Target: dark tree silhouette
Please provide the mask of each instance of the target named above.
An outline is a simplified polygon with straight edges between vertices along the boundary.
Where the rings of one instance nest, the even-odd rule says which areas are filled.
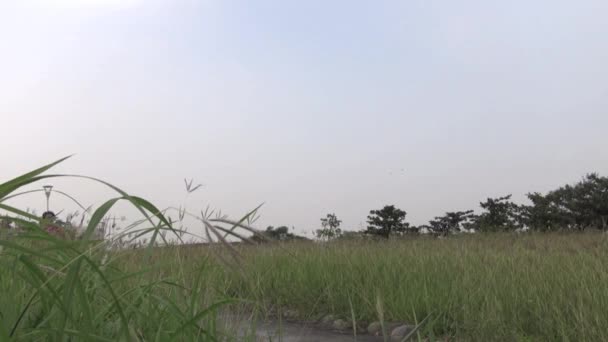
[[[543,194],[536,192],[534,193],[528,193],[528,199],[533,203],[529,206],[524,206],[523,215],[522,215],[526,226],[539,231],[549,231],[554,229],[558,226],[562,226],[566,225],[566,220],[561,214],[559,209],[548,196],[541,195]]]
[[[475,217],[473,226],[476,230],[485,231],[505,231],[514,230],[523,226],[522,221],[522,207],[510,201],[511,195],[497,198],[488,198],[485,202],[481,202],[480,206],[484,211],[480,215]]]
[[[365,232],[368,234],[378,235],[388,239],[392,233],[397,233],[402,234],[408,232],[409,224],[405,222],[406,212],[397,208],[393,205],[388,205],[379,210],[371,210],[367,220],[368,226]]]
[[[466,229],[470,229],[474,226],[473,220],[476,219],[472,209],[467,211],[447,212],[444,216],[436,217],[428,223],[430,224],[424,227],[429,230],[433,233],[437,235],[447,236],[448,234],[456,232],[460,232]]]
[[[588,228],[593,227],[604,230],[608,228],[608,178],[593,173],[585,176],[583,180],[573,185],[566,185],[544,195],[537,193],[531,193],[527,195],[532,204],[524,207],[523,215],[526,225],[535,230],[544,231],[562,229],[577,230],[582,231]]]
[[[253,241],[260,242],[266,242],[269,240],[287,241],[294,240],[309,240],[306,238],[289,232],[289,228],[286,226],[282,226],[278,227],[268,226],[266,230],[261,233],[267,238],[265,239],[262,237],[256,235],[251,238]]]

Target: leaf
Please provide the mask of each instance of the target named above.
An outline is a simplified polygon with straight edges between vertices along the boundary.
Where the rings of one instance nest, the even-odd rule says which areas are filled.
[[[100,206],[93,214],[85,231],[83,235],[83,240],[90,240],[95,230],[103,218],[112,207],[117,201],[122,199],[125,197],[117,197],[119,198],[114,198],[107,201]]]
[[[203,317],[211,313],[216,310],[220,307],[230,303],[234,303],[234,300],[224,300],[213,304],[200,311],[189,320],[181,325],[172,335],[170,341],[175,340],[181,331],[182,332],[187,326],[193,325],[197,328],[201,328],[195,323]],[[216,341],[217,339],[204,330],[201,332],[208,337],[210,341]]]
[[[71,155],[60,159],[54,162],[32,171],[22,175],[4,183],[0,184],[0,202],[6,196],[22,186],[43,178],[37,176],[43,173],[58,164],[62,162],[71,157]]]
[[[71,309],[72,303],[74,296],[74,292],[77,291],[76,288],[79,285],[77,281],[78,280],[81,263],[81,259],[79,259],[73,263],[69,270],[65,280],[65,286],[63,290],[63,306],[67,313],[61,317],[61,322],[59,325],[59,335],[58,340],[61,341],[65,333],[67,323],[70,318],[70,313],[74,313]]]

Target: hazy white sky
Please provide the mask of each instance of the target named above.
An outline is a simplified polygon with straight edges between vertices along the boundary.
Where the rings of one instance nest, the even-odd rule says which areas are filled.
[[[319,227],[319,218],[332,211],[344,220],[345,229],[359,229],[369,211],[390,203],[407,210],[409,221],[418,224],[446,211],[471,209],[486,197],[513,193],[516,199],[523,200],[527,191],[545,191],[578,179],[588,172],[608,173],[608,2],[604,0],[487,1],[483,0],[337,1],[93,0],[7,0],[0,3],[0,177],[1,181],[63,156],[78,154],[56,170],[97,176],[164,206],[183,202],[183,177],[192,177],[206,186],[188,201],[191,209],[212,205],[235,217],[265,201],[259,226],[288,225],[307,232]],[[89,204],[98,204],[110,194],[82,181],[57,181],[55,185]],[[27,205],[41,207],[41,196],[27,199]]]

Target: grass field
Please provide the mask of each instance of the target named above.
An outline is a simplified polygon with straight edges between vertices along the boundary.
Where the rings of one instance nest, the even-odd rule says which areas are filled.
[[[0,341],[167,341],[234,340],[234,335],[221,329],[218,313],[244,309],[266,314],[296,309],[302,319],[318,318],[326,313],[363,321],[396,321],[416,323],[428,317],[416,338],[447,339],[461,341],[606,341],[608,335],[608,234],[596,232],[578,233],[465,234],[444,239],[412,237],[387,241],[360,241],[272,243],[253,246],[233,245],[234,251],[223,245],[149,247],[136,250],[108,250],[105,243],[86,239],[115,201],[101,206],[92,216],[82,240],[65,240],[46,233],[36,217],[2,203],[2,199],[19,187],[35,181],[49,166],[0,185],[0,209],[20,216],[21,234],[0,237]],[[151,213],[150,223],[165,220],[151,204],[115,188],[122,198]],[[148,233],[158,233],[156,225]]]
[[[145,250],[114,253],[109,264],[98,273],[94,265],[103,265],[101,259],[90,265],[78,256],[77,249],[50,247],[44,251],[45,258],[21,255],[9,262],[5,254],[0,272],[0,303],[4,333],[8,334],[17,319],[36,288],[40,289],[39,297],[32,304],[17,330],[26,339],[53,332],[60,338],[62,326],[73,327],[62,332],[82,335],[83,326],[94,336],[112,339],[123,334],[149,340],[165,340],[187,322],[192,320],[189,333],[175,339],[186,340],[205,331],[217,338],[214,312],[200,313],[215,303],[231,298],[263,312],[296,309],[304,319],[331,313],[364,321],[378,320],[416,322],[431,315],[420,332],[421,336],[452,337],[457,340],[608,341],[608,271],[608,243],[606,235],[599,233],[581,234],[469,235],[440,240],[428,238],[376,242],[294,243],[238,247],[243,271],[225,265],[209,247],[173,247],[157,248],[150,254]],[[67,320],[62,310],[65,304],[71,318]],[[42,287],[43,282],[52,274],[57,275]],[[62,269],[59,274],[48,271]]]
[[[181,272],[188,274],[196,273],[193,266],[206,264],[204,284],[210,293],[248,300],[259,305],[260,309],[296,309],[305,320],[329,313],[338,314],[348,319],[354,314],[357,320],[368,321],[378,320],[416,322],[430,315],[421,332],[421,336],[452,337],[461,340],[599,341],[608,340],[608,271],[608,237],[602,233],[556,234],[496,234],[460,236],[448,239],[418,238],[391,241],[343,242],[319,244],[301,242],[240,248],[244,273],[227,270],[206,247],[168,248],[159,251],[155,258],[165,260],[162,273]],[[139,255],[132,255],[124,260],[135,268],[139,263]]]
[[[253,281],[256,298],[296,308],[304,313],[333,312],[349,317],[353,310],[357,318],[364,320],[377,320],[379,316],[377,302],[381,303],[382,316],[387,320],[403,320],[412,323],[432,315],[423,334],[441,336],[446,335],[475,340],[608,340],[608,245],[605,235],[589,234],[585,235],[540,235],[520,236],[510,235],[468,236],[445,240],[423,239],[365,244],[349,243],[324,246],[291,246],[288,253],[282,249],[262,249],[246,255],[249,281]]]

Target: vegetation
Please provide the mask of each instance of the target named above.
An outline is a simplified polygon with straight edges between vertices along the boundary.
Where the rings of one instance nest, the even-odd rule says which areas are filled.
[[[149,202],[102,181],[119,195],[94,210],[80,234],[59,236],[46,229],[50,222],[5,203],[25,185],[58,175],[44,175],[56,162],[0,185],[0,242],[0,340],[175,341],[243,339],[224,329],[220,310],[275,314],[287,309],[295,309],[305,318],[317,318],[328,313],[363,321],[405,321],[413,324],[429,317],[418,332],[420,338],[453,338],[457,340],[608,341],[608,293],[602,285],[608,282],[608,235],[591,227],[606,230],[608,215],[608,179],[592,173],[576,184],[564,186],[545,194],[529,193],[530,205],[517,205],[507,196],[482,201],[479,216],[472,211],[449,212],[418,228],[405,222],[406,212],[391,205],[369,213],[366,235],[377,235],[387,239],[355,239],[352,232],[341,234],[341,222],[334,213],[323,218],[317,235],[325,244],[312,243],[296,236],[285,226],[258,232],[247,225],[255,210],[236,222],[206,212],[195,218],[203,224],[208,240],[223,243],[192,246],[171,246],[168,235],[180,241],[187,232],[181,228],[181,220],[189,214],[180,206],[176,222]],[[117,201],[126,201],[138,209],[143,218],[117,236],[104,240],[95,235],[96,230],[111,224],[106,215]],[[145,237],[147,247],[135,250],[120,248],[119,240],[138,241]],[[245,242],[279,240],[269,244],[229,244],[228,236]],[[408,234],[421,231],[452,237],[437,240],[432,235]],[[525,228],[532,231],[524,235],[512,232]],[[253,236],[249,238],[239,231],[244,230]],[[467,231],[479,234],[455,234]]]
[[[520,233],[466,234],[447,239],[437,239],[425,236],[375,241],[367,240],[330,242],[329,247],[308,243],[268,246],[261,248],[248,247],[243,250],[247,278],[231,278],[229,288],[245,297],[253,298],[272,307],[292,308],[313,319],[324,313],[331,313],[370,322],[383,317],[387,321],[418,322],[430,314],[429,319],[420,330],[421,337],[445,338],[452,337],[456,340],[507,341],[604,341],[608,339],[608,293],[602,285],[608,283],[608,236],[599,232],[580,233]]]
[[[472,210],[467,210],[469,211],[448,212],[443,216],[435,217],[435,219],[430,221],[428,225],[419,227],[419,229],[424,229],[439,235],[446,236],[450,234],[465,231],[472,228],[474,225],[475,216]]]
[[[608,227],[608,178],[593,174],[589,174],[581,181],[573,185],[567,185],[550,192],[546,195],[534,193],[528,195],[532,205],[524,208],[524,223],[538,230],[545,231],[560,229],[577,230],[582,231],[589,228],[598,228],[604,230]]]
[[[327,216],[321,220],[322,229],[316,230],[315,234],[317,238],[322,240],[327,241],[338,238],[342,235],[342,231],[340,227],[342,221],[338,219],[335,214],[327,214]]]
[[[217,309],[231,301],[205,284],[208,280],[207,273],[214,264],[206,264],[204,259],[183,264],[180,251],[168,261],[156,257],[158,240],[165,241],[166,232],[180,237],[181,232],[151,203],[141,198],[133,196],[114,186],[91,177],[73,176],[100,182],[115,190],[118,196],[105,202],[91,216],[88,224],[76,240],[66,239],[47,231],[48,218],[43,219],[4,203],[25,185],[60,175],[41,175],[60,161],[0,184],[0,210],[6,213],[0,216],[4,226],[13,228],[0,231],[0,318],[0,340],[97,341],[178,341],[215,340],[223,336],[216,319]],[[150,236],[148,248],[138,252],[137,265],[129,264],[126,252],[115,249],[114,241],[94,240],[94,232],[112,206],[120,200],[129,202],[145,217],[128,232],[136,239],[142,236]],[[221,218],[199,217],[207,228],[207,233],[221,237],[217,230],[232,231],[220,226],[228,220]],[[235,225],[244,227],[245,218]],[[165,272],[168,264],[171,271]]]
[[[462,232],[504,232],[526,230],[545,232],[552,231],[582,231],[593,228],[605,231],[608,227],[608,178],[593,173],[587,175],[579,182],[573,185],[565,185],[544,195],[537,192],[527,194],[530,205],[520,205],[511,201],[511,195],[495,198],[489,198],[485,201],[480,203],[481,212],[478,216],[472,210],[449,212],[430,220],[428,224],[414,227],[405,222],[406,212],[391,205],[379,210],[372,210],[368,219],[369,225],[365,233],[378,235],[388,238],[391,233],[410,233],[427,232],[442,236]]]
[[[404,233],[409,227],[409,223],[405,222],[406,212],[397,208],[393,205],[388,205],[379,210],[371,210],[368,219],[368,225],[366,233],[381,236],[388,239],[392,233]]]
[[[605,326],[608,322],[608,294],[600,284],[607,283],[608,237],[601,232],[574,233],[568,232],[552,233],[515,234],[511,233],[469,234],[441,240],[426,236],[381,240],[336,241],[323,245],[305,242],[270,244],[262,246],[238,246],[237,250],[242,256],[244,273],[226,271],[225,265],[215,262],[215,254],[208,248],[166,248],[155,251],[154,260],[163,261],[157,272],[173,274],[179,265],[186,274],[196,270],[195,260],[207,260],[203,278],[206,290],[218,288],[224,296],[250,299],[254,306],[268,314],[294,309],[302,314],[302,318],[317,319],[328,313],[369,322],[377,320],[416,322],[430,316],[419,332],[421,337],[456,340],[525,341],[604,341],[608,336]],[[140,267],[145,254],[132,252],[120,260],[134,270]]]
[[[275,240],[276,241],[306,240],[306,238],[295,234],[289,231],[289,228],[286,226],[282,226],[278,227],[268,226],[266,230],[260,234],[252,236],[252,240],[259,243],[262,243]]]

